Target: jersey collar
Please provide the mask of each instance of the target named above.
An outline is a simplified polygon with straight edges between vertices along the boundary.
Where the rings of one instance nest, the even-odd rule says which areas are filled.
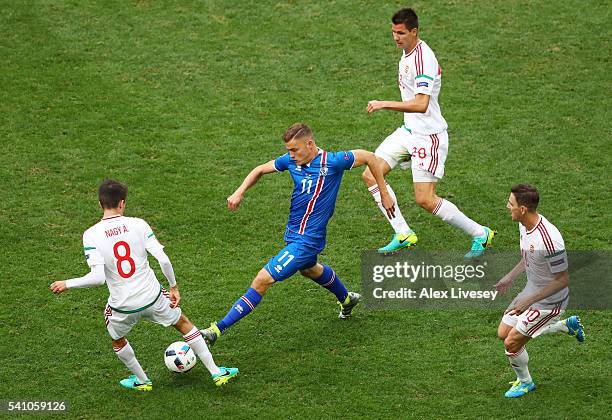
[[[317,147],[318,151],[317,156],[321,155],[323,152],[323,150],[321,148]],[[305,165],[305,166],[310,167],[311,163],[317,158],[315,157],[316,158],[310,161],[310,162]]]
[[[410,52],[406,54],[405,52],[404,57],[407,57],[411,55],[422,42],[420,39],[415,46]]]
[[[100,220],[108,220],[116,218],[123,217],[122,215],[113,215],[115,216],[104,217]]]
[[[538,227],[542,221],[542,217],[540,214],[539,217],[538,221],[535,225],[532,230],[525,232],[528,234],[530,234],[534,232]]]

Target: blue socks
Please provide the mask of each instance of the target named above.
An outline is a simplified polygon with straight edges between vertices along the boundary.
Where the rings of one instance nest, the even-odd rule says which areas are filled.
[[[249,288],[244,295],[237,300],[223,319],[217,323],[217,326],[222,333],[236,323],[249,314],[262,300],[262,296],[253,288]],[[343,284],[334,271],[328,265],[323,265],[323,274],[317,279],[313,279],[315,282],[335,295],[339,302],[344,303],[348,296],[348,292]]]
[[[262,296],[253,288],[249,288],[246,293],[237,300],[223,319],[217,323],[219,330],[223,332],[237,322],[249,314],[262,300]]]
[[[348,297],[348,293],[345,287],[341,281],[336,275],[333,269],[326,265],[322,264],[324,269],[323,274],[317,279],[312,279],[317,283],[334,294],[340,303],[344,303],[347,297]]]

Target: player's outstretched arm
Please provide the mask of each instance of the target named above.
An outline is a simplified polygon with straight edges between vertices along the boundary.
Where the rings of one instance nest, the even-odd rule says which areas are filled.
[[[395,210],[393,201],[387,189],[381,164],[381,160],[376,157],[372,152],[360,149],[352,150],[355,159],[353,167],[357,167],[366,164],[375,178],[380,190],[382,204],[386,211],[389,218],[394,218],[394,212]]]
[[[519,315],[535,303],[552,295],[565,288],[569,285],[569,278],[568,271],[566,270],[556,274],[551,282],[537,292],[515,303],[514,307],[508,313],[511,315]]]
[[[49,287],[52,292],[56,294],[62,293],[72,288],[82,288],[98,286],[104,284],[105,280],[104,265],[100,264],[91,267],[91,271],[85,276],[64,281],[57,281],[52,283]]]
[[[368,102],[367,109],[367,113],[373,113],[383,109],[407,113],[425,113],[428,108],[430,96],[419,92],[414,99],[407,101],[385,101],[373,100]]]
[[[495,287],[497,291],[498,291],[502,294],[506,293],[511,287],[516,278],[525,271],[525,266],[522,258],[517,265],[507,274],[500,280],[496,283]]]
[[[231,211],[237,210],[243,198],[245,192],[254,185],[255,185],[262,176],[266,174],[277,172],[274,163],[274,159],[264,164],[258,166],[250,172],[235,192],[227,198],[228,209]]]

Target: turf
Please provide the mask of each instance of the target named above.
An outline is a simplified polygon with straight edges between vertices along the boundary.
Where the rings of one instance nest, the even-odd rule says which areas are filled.
[[[154,392],[142,395],[121,390],[116,382],[128,374],[112,352],[102,317],[107,289],[76,290],[56,298],[46,288],[51,281],[83,275],[87,270],[82,254],[81,233],[99,218],[95,188],[104,177],[116,177],[131,186],[127,214],[147,219],[165,246],[178,275],[185,311],[200,327],[223,316],[260,268],[281,246],[292,181],[285,175],[268,176],[251,190],[237,214],[225,210],[225,200],[252,167],[283,154],[282,131],[297,120],[312,125],[319,145],[331,150],[372,149],[402,122],[396,113],[365,114],[368,99],[399,99],[396,82],[398,53],[391,42],[388,17],[404,3],[364,1],[303,2],[253,1],[0,1],[0,115],[0,195],[0,258],[6,304],[0,309],[2,342],[0,400],[62,399],[69,402],[71,416],[83,418],[198,416],[297,418],[375,417],[462,418],[600,418],[612,415],[610,395],[610,312],[582,311],[589,339],[582,347],[569,337],[547,336],[530,343],[531,368],[539,389],[519,402],[502,398],[512,374],[495,333],[500,313],[485,311],[359,311],[350,322],[339,322],[332,296],[298,276],[274,287],[258,308],[212,348],[218,362],[242,369],[238,381],[217,391],[201,365],[185,376],[172,375],[162,364],[163,349],[179,335],[150,324],[139,324],[128,338],[154,382]],[[610,250],[611,223],[610,188],[610,13],[604,1],[513,1],[415,1],[421,19],[421,35],[435,51],[443,70],[442,108],[449,125],[451,149],[439,191],[475,219],[498,229],[497,250],[518,249],[517,229],[504,208],[511,183],[532,182],[542,190],[541,211],[559,228],[571,250]],[[358,170],[346,174],[321,260],[332,265],[351,289],[359,289],[360,251],[378,247],[388,239],[391,231],[368,195]],[[419,234],[421,249],[462,250],[468,247],[467,237],[413,205],[409,174],[397,170],[389,176],[406,217]]]

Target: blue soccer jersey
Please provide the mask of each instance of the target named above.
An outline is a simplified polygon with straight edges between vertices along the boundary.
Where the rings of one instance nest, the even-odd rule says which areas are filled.
[[[325,245],[327,224],[334,212],[336,200],[344,171],[352,168],[355,159],[352,151],[342,152],[327,152],[319,149],[319,154],[309,163],[305,165],[296,165],[288,153],[278,158],[274,162],[275,169],[280,172],[288,170],[294,182],[294,187],[291,200],[290,212],[284,239],[288,242],[300,239],[322,250]]]

